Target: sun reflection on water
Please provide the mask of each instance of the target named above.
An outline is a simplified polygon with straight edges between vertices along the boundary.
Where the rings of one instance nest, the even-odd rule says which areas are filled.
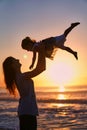
[[[63,101],[61,100],[66,100],[65,94],[62,93],[65,92],[65,88],[62,84],[62,86],[60,86],[58,91],[61,92],[63,92],[57,95],[57,99]],[[58,103],[57,105],[58,107],[62,107],[66,105],[63,103]]]
[[[65,100],[66,99],[64,95],[65,94],[58,94],[57,99],[63,101],[61,100]],[[58,107],[62,107],[66,105],[63,103],[58,103],[56,104]]]
[[[66,100],[67,98],[63,92],[65,92],[65,88],[62,84],[58,89],[58,93],[59,92],[56,98],[59,102],[60,103],[53,103],[53,106],[58,107],[63,107],[67,104],[61,102],[63,101],[61,100]]]

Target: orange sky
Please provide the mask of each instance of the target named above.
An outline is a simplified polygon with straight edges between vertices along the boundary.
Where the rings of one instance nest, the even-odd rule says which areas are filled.
[[[73,22],[81,21],[80,22],[82,23],[77,27],[68,35],[67,40],[64,45],[71,47],[72,49],[77,51],[78,53],[79,60],[77,61],[72,55],[65,51],[59,49],[53,61],[47,59],[47,68],[45,72],[34,78],[35,84],[37,86],[47,86],[76,85],[87,85],[87,60],[86,56],[87,48],[87,35],[86,37],[87,31],[87,2],[84,0],[72,0],[74,1],[66,0],[68,2],[64,4],[64,0],[55,0],[55,2],[51,0],[50,0],[50,4],[47,0],[41,1],[39,0],[35,1],[31,0],[29,1],[25,1],[25,2],[21,0],[21,4],[17,1],[11,2],[11,3],[3,1],[0,4],[0,15],[1,19],[0,30],[0,61],[0,86],[3,86],[3,80],[2,63],[5,58],[10,55],[15,56],[13,57],[19,58],[23,66],[22,67],[22,71],[27,71],[29,66],[30,63],[31,65],[32,54],[24,50],[22,50],[21,45],[21,40],[26,36],[30,36],[30,37],[35,39],[38,41],[51,36],[54,36],[62,34],[67,27]]]

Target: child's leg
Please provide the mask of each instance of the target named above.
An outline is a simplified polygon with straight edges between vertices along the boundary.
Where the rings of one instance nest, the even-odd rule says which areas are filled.
[[[75,22],[77,23],[72,23],[71,26],[64,31],[64,36],[66,37],[73,28],[80,24],[79,22]]]
[[[64,46],[62,46],[61,49],[65,50],[70,53],[74,55],[77,60],[78,60],[77,52],[72,50],[71,48]]]

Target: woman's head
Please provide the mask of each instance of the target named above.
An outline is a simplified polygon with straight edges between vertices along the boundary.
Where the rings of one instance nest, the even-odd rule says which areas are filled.
[[[33,45],[36,41],[31,39],[30,37],[25,37],[27,38],[23,39],[21,45],[23,49],[28,50],[28,51],[32,49]]]
[[[11,94],[15,94],[15,78],[16,70],[19,69],[20,69],[21,63],[20,65],[19,60],[16,59],[10,56],[11,57],[7,57],[4,61],[3,63],[3,67],[4,79],[6,84],[6,88],[8,89]]]

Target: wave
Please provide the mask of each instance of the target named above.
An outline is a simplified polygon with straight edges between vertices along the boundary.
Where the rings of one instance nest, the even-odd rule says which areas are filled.
[[[71,100],[67,99],[59,99],[61,100],[57,99],[47,99],[43,100],[45,99],[42,100],[38,99],[40,100],[36,100],[40,103],[56,103],[69,104],[87,104],[87,100],[79,99],[69,99]]]
[[[85,99],[49,99],[45,98],[47,99],[42,98],[38,99],[40,98],[37,98],[37,102],[40,103],[56,103],[69,104],[87,104],[87,100]],[[9,98],[2,97],[1,96],[0,101],[13,102],[18,102],[18,98],[11,98],[7,97]]]

